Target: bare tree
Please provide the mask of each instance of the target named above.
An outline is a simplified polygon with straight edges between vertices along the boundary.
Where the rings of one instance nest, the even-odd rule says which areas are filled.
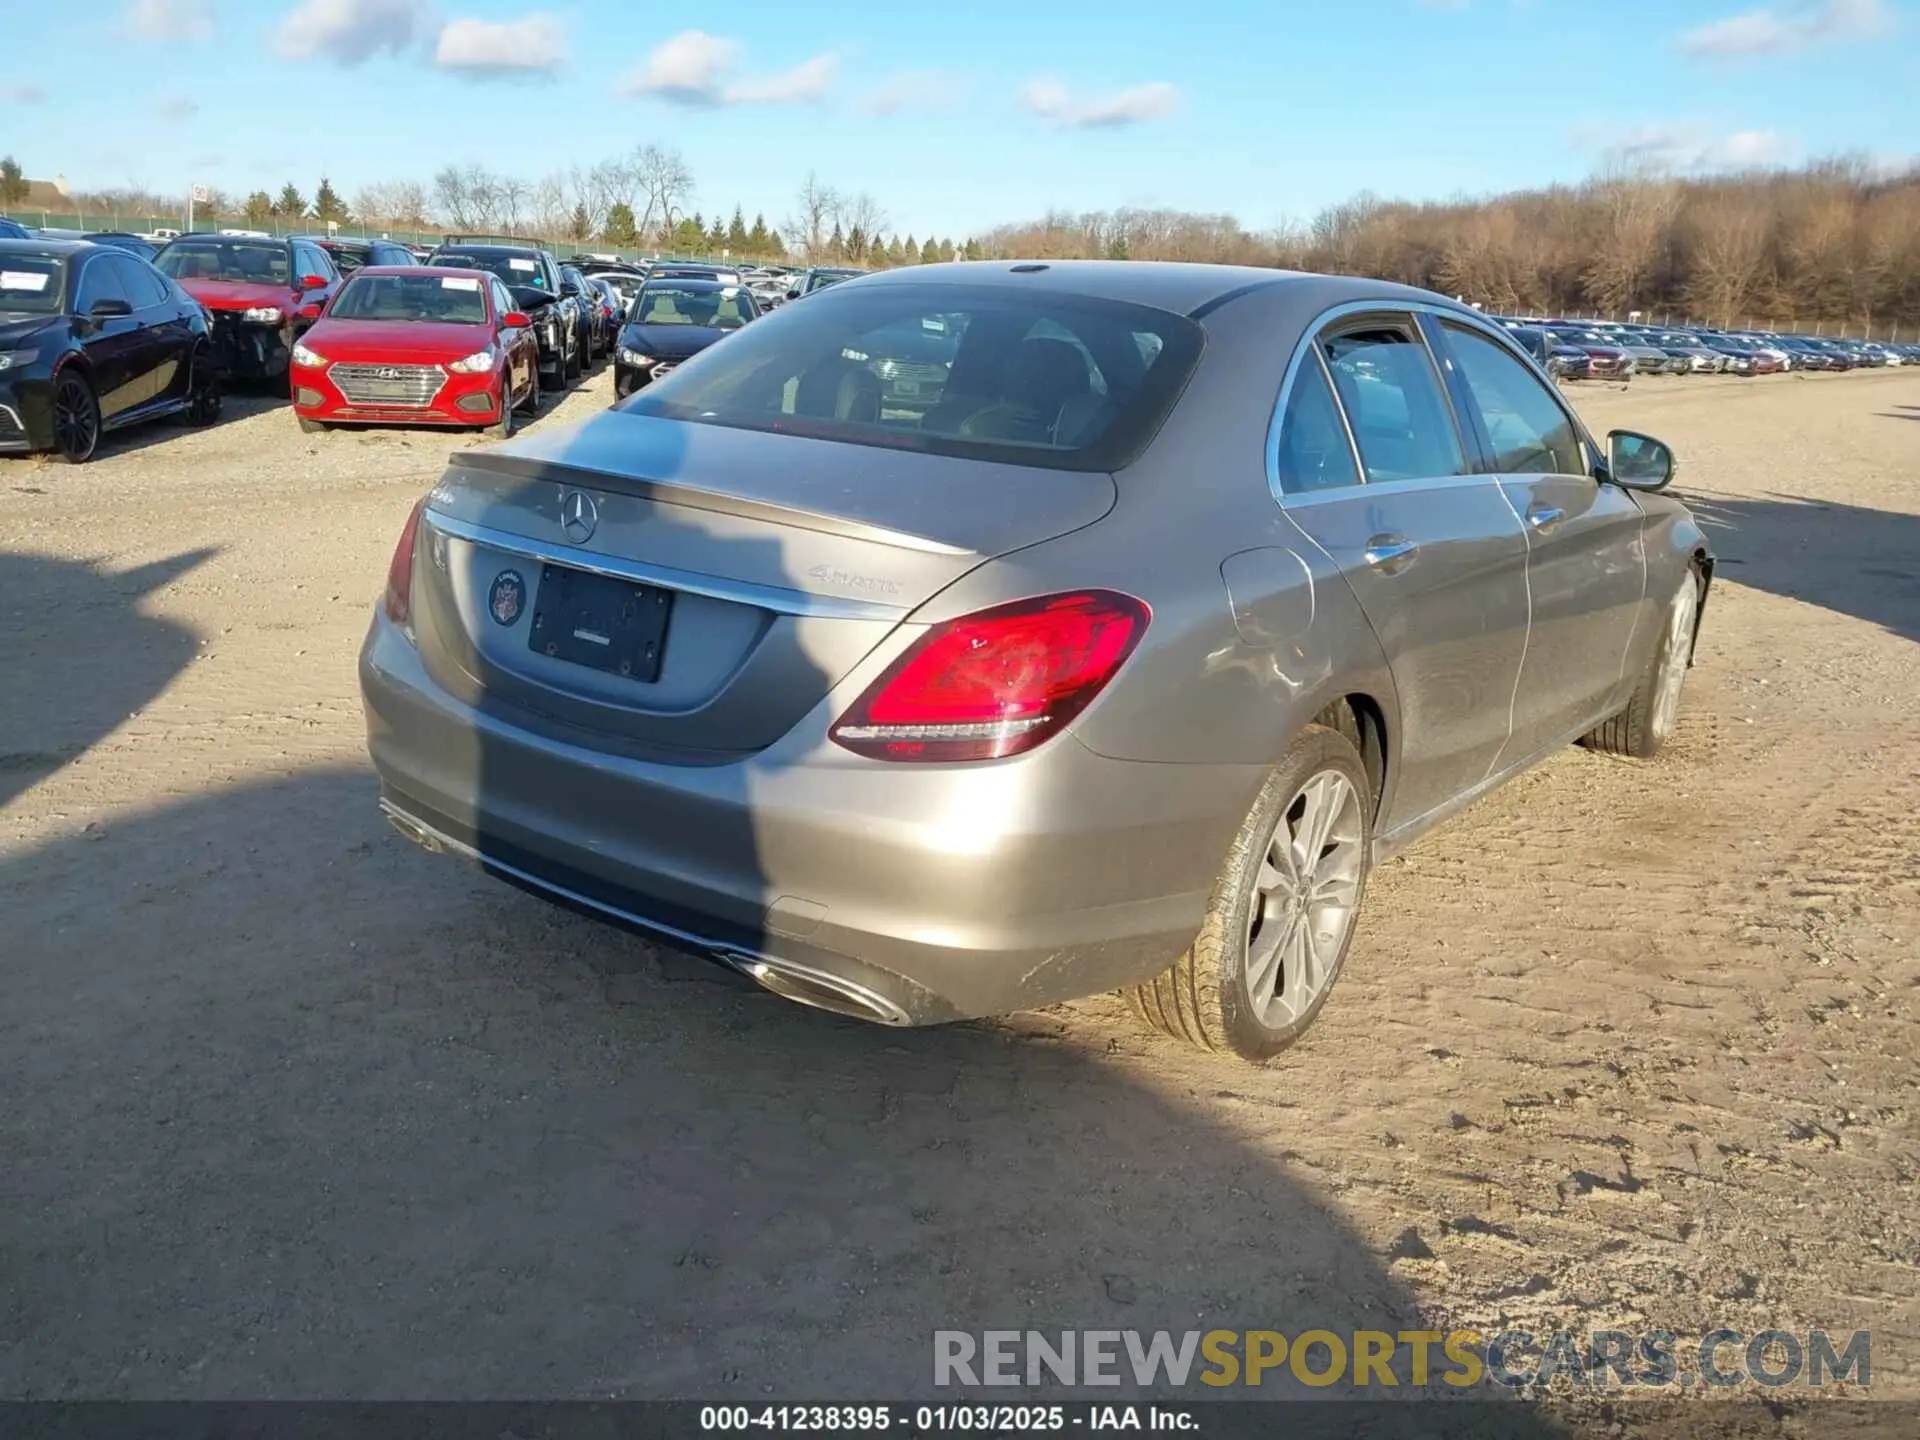
[[[841,207],[840,198],[833,188],[821,182],[816,172],[810,171],[795,198],[796,210],[784,223],[783,232],[789,243],[798,243],[809,260],[823,256],[830,246],[830,233],[834,227]]]
[[[639,211],[638,230],[643,237],[658,236],[663,243],[685,216],[685,208],[695,189],[692,174],[677,151],[650,144],[635,151],[632,166],[642,204]]]

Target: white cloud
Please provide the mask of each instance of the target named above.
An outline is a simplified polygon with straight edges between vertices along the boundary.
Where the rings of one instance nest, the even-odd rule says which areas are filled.
[[[1118,128],[1165,117],[1178,106],[1179,90],[1166,82],[1145,83],[1107,96],[1087,99],[1076,98],[1060,81],[1049,78],[1032,81],[1023,92],[1022,103],[1037,116],[1062,127],[1083,129]]]
[[[642,68],[622,83],[625,94],[650,94],[672,102],[693,105],[719,104],[720,77],[733,64],[739,48],[735,42],[696,30],[678,33],[651,50]]]
[[[173,96],[160,101],[155,105],[155,112],[161,119],[171,121],[184,121],[199,113],[200,107],[199,103],[191,98],[183,96]]]
[[[433,62],[441,68],[476,77],[550,75],[566,62],[565,34],[558,20],[544,12],[534,12],[517,21],[492,22],[475,19],[455,19],[440,31]]]
[[[963,77],[949,72],[925,70],[901,72],[889,78],[867,96],[861,105],[871,115],[886,117],[912,109],[944,109],[957,104],[967,87]]]
[[[45,102],[46,93],[43,87],[32,83],[0,84],[0,104],[36,105]]]
[[[305,0],[280,23],[274,41],[281,56],[295,60],[326,58],[347,66],[358,65],[383,50],[399,53],[410,47],[426,19],[426,0]]]
[[[198,39],[211,34],[213,29],[209,0],[129,0],[122,14],[122,28],[130,34],[147,39]]]
[[[1680,36],[1677,44],[1684,53],[1720,58],[1737,58],[1802,51],[1821,44],[1868,38],[1890,29],[1893,20],[1882,0],[1801,0],[1797,3],[1761,7],[1691,29]]]
[[[1797,157],[1798,147],[1790,138],[1771,130],[1745,130],[1717,135],[1695,122],[1618,127],[1584,127],[1574,132],[1572,141],[1582,148],[1597,151],[1606,165],[1666,172],[1694,172],[1753,168],[1784,164]]]
[[[678,33],[654,48],[640,68],[620,84],[620,93],[651,96],[679,105],[706,107],[742,104],[773,104],[817,100],[830,89],[837,73],[837,56],[825,53],[774,75],[729,80],[741,52],[737,42],[696,30]]]
[[[739,81],[722,88],[721,101],[727,104],[774,104],[818,100],[830,89],[837,71],[837,57],[829,53],[814,57],[785,71],[768,76]]]

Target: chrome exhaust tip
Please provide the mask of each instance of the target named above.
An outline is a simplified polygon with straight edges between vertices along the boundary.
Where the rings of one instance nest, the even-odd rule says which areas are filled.
[[[445,848],[435,833],[383,800],[381,807],[383,814],[395,830],[402,836],[430,853],[443,853]]]
[[[908,1013],[894,1001],[853,981],[792,962],[720,949],[715,957],[750,978],[768,992],[798,1004],[852,1018],[892,1026],[910,1025]]]

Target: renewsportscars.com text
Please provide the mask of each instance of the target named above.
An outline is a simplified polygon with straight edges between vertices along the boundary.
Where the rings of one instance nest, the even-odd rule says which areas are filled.
[[[1837,1381],[1871,1385],[1870,1332],[1858,1331],[1837,1338],[1817,1329],[1802,1335],[1776,1329],[1749,1333],[1724,1328],[1685,1342],[1673,1332],[1600,1330],[1585,1334],[1460,1330],[1355,1331],[1342,1334],[1320,1328],[1289,1335],[1274,1331],[937,1331],[934,1336],[934,1383],[940,1387],[1059,1386],[1246,1387],[1295,1382],[1313,1387],[1534,1386],[1557,1380],[1578,1385],[1632,1387],[1818,1386]]]

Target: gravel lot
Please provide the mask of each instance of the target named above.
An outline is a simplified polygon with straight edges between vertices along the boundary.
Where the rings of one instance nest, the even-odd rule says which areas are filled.
[[[935,1327],[1389,1328],[1425,1319],[1525,1328],[1874,1329],[1873,1393],[1920,1400],[1920,1205],[1915,1204],[1920,1027],[1920,376],[1900,371],[1578,388],[1594,428],[1630,423],[1670,439],[1723,562],[1675,750],[1649,767],[1567,750],[1381,872],[1341,990],[1307,1043],[1265,1071],[1203,1056],[1137,1030],[1114,999],[929,1032],[893,1033],[803,1011],[411,849],[378,819],[352,661],[403,515],[463,438],[387,432],[300,436],[282,403],[234,402],[217,428],[133,431],[87,468],[0,461],[0,1397],[863,1396],[928,1393]],[[581,419],[611,398],[604,372],[538,425]]]

